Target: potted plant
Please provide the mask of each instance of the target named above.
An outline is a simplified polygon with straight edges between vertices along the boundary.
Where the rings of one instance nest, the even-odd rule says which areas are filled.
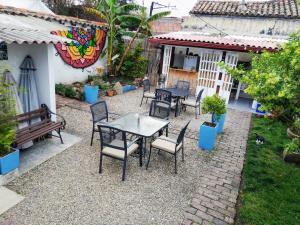
[[[300,138],[300,118],[297,118],[294,122],[292,126],[291,126],[287,129],[287,133],[288,137],[293,138]]]
[[[283,154],[283,159],[288,162],[291,162],[300,163],[300,138],[293,138],[291,142],[286,145]]]
[[[198,144],[199,148],[206,150],[212,150],[215,146],[215,141],[217,134],[222,132],[225,120],[226,107],[225,100],[221,99],[219,96],[215,95],[211,96],[208,96],[204,98],[202,105],[202,109],[203,113],[211,113],[212,117],[211,122],[205,122],[200,126],[199,137],[199,142]]]
[[[111,97],[115,95],[114,94],[113,85],[109,85],[109,87],[107,89],[107,96]]]
[[[89,76],[88,81],[88,85],[87,83],[84,87],[84,93],[85,101],[91,104],[93,104],[97,102],[98,100],[99,93],[100,77],[98,76]]]
[[[9,86],[12,84],[8,84],[2,81],[1,76],[0,89],[0,175],[6,174],[15,169],[19,167],[19,150],[11,147],[14,141],[15,137],[16,121],[15,123],[16,108],[16,104],[14,98],[10,95]]]

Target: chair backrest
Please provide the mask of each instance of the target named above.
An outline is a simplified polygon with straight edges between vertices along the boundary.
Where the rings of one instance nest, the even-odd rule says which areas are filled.
[[[100,101],[96,103],[91,105],[90,107],[92,115],[92,119],[94,123],[96,123],[100,121],[104,120],[108,121],[108,112],[107,105],[105,101]]]
[[[155,100],[161,101],[165,101],[171,103],[172,101],[172,93],[169,91],[162,89],[156,89],[155,94]]]
[[[149,79],[145,79],[144,81],[143,79],[143,84],[144,92],[150,92],[150,83]]]
[[[183,141],[186,130],[190,122],[190,120],[182,129],[179,134],[177,140],[177,145],[179,145]]]
[[[176,88],[184,91],[189,91],[190,86],[190,82],[189,81],[179,80],[178,79],[176,86]]]
[[[201,89],[198,94],[196,100],[196,102],[200,102],[204,89]]]
[[[100,141],[101,151],[104,147],[108,147],[116,149],[125,151],[126,154],[127,152],[127,147],[126,132],[117,128],[106,125],[100,124],[99,123],[98,128],[100,136]]]
[[[169,102],[154,100],[153,99],[150,106],[149,115],[149,116],[158,118],[163,119],[167,119],[168,121],[170,113],[171,109],[171,104]]]

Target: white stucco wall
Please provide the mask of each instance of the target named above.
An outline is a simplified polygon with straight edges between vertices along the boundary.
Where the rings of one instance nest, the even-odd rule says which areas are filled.
[[[83,70],[81,69],[76,69],[69,65],[65,63],[59,55],[55,55],[57,51],[56,50],[53,45],[48,46],[52,48],[51,54],[49,55],[49,59],[51,56],[51,68],[53,71],[55,78],[55,83],[61,83],[70,84],[76,81],[85,81],[88,77],[89,74],[95,72],[96,68],[103,67],[105,65],[103,61],[99,58],[95,64]]]
[[[7,63],[8,63],[11,71],[17,82],[19,82],[20,75],[20,71],[19,67],[26,56],[29,55],[31,56],[34,62],[36,69],[36,81],[37,85],[39,102],[40,104],[44,103],[47,104],[50,109],[55,112],[56,111],[55,92],[55,79],[52,73],[49,72],[48,62],[50,59],[48,56],[48,49],[49,47],[45,44],[40,45],[34,44],[31,45],[25,44],[20,45],[16,44],[9,44],[8,47],[8,59]]]
[[[195,16],[186,17],[182,25],[183,30],[203,32],[204,33],[220,33],[220,31],[234,35],[262,36],[273,37],[285,37],[292,33],[296,32],[300,26],[300,19],[281,19],[277,18],[241,17],[217,16],[204,16],[199,17]],[[268,34],[269,31],[273,34]]]

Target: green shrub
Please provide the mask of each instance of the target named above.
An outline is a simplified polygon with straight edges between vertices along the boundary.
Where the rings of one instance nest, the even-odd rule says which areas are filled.
[[[56,94],[63,95],[61,96],[72,98],[76,97],[77,95],[76,91],[74,90],[72,86],[68,85],[65,85],[60,83],[55,85],[55,90]]]
[[[14,142],[15,136],[16,123],[14,119],[14,118],[16,114],[16,104],[15,99],[9,94],[11,94],[9,90],[10,85],[14,85],[13,84],[5,83],[3,80],[2,74],[0,77],[0,156],[3,156],[9,153],[10,151],[11,144]]]
[[[213,114],[218,117],[223,114],[226,113],[226,105],[225,100],[220,97],[216,94],[212,96],[208,96],[203,99],[202,108],[202,112],[205,113],[209,113]]]
[[[285,149],[285,153],[289,153],[298,152],[300,153],[300,139],[298,138],[294,138],[292,141],[287,144],[286,143]]]
[[[143,52],[144,50],[141,43],[140,43],[135,46],[135,48],[130,51],[123,64],[120,70],[120,74],[122,77],[135,78],[139,78],[144,77],[148,63],[148,60],[144,57]],[[120,45],[119,48],[120,56],[124,50],[124,45]],[[116,60],[116,64],[118,64],[118,60]]]

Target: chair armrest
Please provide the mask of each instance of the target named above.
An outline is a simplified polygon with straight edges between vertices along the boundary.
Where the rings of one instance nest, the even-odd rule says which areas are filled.
[[[50,115],[54,115],[58,117],[63,121],[61,121],[62,127],[62,129],[65,129],[66,123],[66,121],[63,116],[60,115],[51,111],[46,104],[42,104],[41,106],[42,108],[46,108],[46,109]]]

